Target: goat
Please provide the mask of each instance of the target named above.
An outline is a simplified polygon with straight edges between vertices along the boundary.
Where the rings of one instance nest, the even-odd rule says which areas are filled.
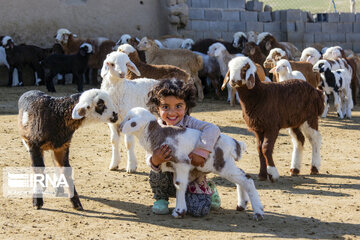
[[[254,212],[253,216],[255,220],[262,220],[264,215],[263,207],[253,181],[245,172],[236,166],[235,161],[240,160],[242,153],[246,147],[245,143],[236,140],[228,136],[221,134],[214,147],[214,151],[211,152],[203,167],[196,167],[191,165],[191,161],[188,156],[195,147],[198,140],[200,138],[201,132],[197,130],[188,128],[185,129],[172,126],[161,127],[154,116],[146,109],[137,107],[130,110],[125,116],[120,125],[121,131],[125,134],[129,134],[134,135],[138,138],[140,143],[148,153],[153,153],[154,150],[165,144],[169,145],[171,149],[172,159],[168,162],[161,164],[161,170],[175,172],[175,177],[174,182],[177,189],[176,198],[176,206],[171,215],[176,218],[181,218],[186,214],[187,208],[185,200],[185,194],[189,179],[190,171],[195,169],[202,172],[212,172],[218,174],[223,177],[236,184],[237,188],[238,198],[237,210],[245,210],[248,200],[250,199]]]
[[[69,150],[72,137],[75,131],[80,127],[88,123],[95,122],[116,122],[118,118],[113,104],[106,92],[97,89],[93,89],[80,94],[74,94],[68,97],[52,97],[38,90],[33,90],[26,92],[19,98],[18,105],[19,110],[18,121],[19,129],[22,141],[30,155],[32,163],[32,167],[45,168],[43,153],[49,150],[53,152],[53,157],[58,167],[70,167],[69,160]],[[74,208],[78,210],[83,210],[83,209],[74,185],[73,192],[71,190],[70,199]],[[41,192],[37,192],[33,194],[33,206],[39,209],[43,207],[43,196]],[[68,183],[72,183],[71,172],[65,175]]]
[[[312,153],[311,174],[318,174],[321,161],[320,153],[321,139],[321,135],[318,130],[318,116],[324,111],[324,102],[322,92],[312,87],[306,82],[302,80],[289,80],[278,83],[266,82],[261,82],[256,72],[257,70],[255,65],[248,57],[236,57],[229,62],[229,77],[224,79],[223,88],[229,80],[230,86],[236,89],[239,94],[243,117],[250,130],[255,133],[260,161],[260,171],[258,176],[260,180],[266,180],[268,175],[271,181],[275,181],[279,178],[279,174],[275,166],[272,156],[274,145],[280,129],[285,128],[290,128],[291,136],[293,140],[293,153],[290,172],[292,176],[299,174],[305,138],[304,135],[308,138],[312,146]]]

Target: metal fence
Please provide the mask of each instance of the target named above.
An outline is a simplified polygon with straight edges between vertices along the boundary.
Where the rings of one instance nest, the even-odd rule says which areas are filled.
[[[356,0],[261,0],[263,3],[271,6],[273,10],[294,9],[300,9],[305,11],[309,11],[313,13],[320,13],[343,12],[351,12],[351,6],[356,12],[356,6],[354,6]],[[358,1],[359,7],[358,5],[360,11],[360,2]]]

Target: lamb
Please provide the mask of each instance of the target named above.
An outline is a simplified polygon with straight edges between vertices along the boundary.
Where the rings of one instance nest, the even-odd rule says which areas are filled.
[[[83,39],[77,38],[77,36],[66,29],[59,29],[55,38],[57,42],[61,44],[64,50],[65,54],[76,54],[79,50],[80,46],[84,43],[89,43],[92,45],[94,53],[89,57],[88,65],[91,70],[92,68],[91,75],[91,83],[96,86],[97,82],[98,69],[100,69],[105,58],[108,53],[110,53],[115,45],[115,42],[103,37],[94,38],[90,39]],[[86,74],[86,82],[89,82],[89,76],[90,75]]]
[[[312,71],[312,63],[292,61],[290,59],[289,61],[292,69],[301,72],[305,78],[307,82],[315,88],[317,88],[319,85],[321,81],[320,74]],[[285,51],[279,48],[275,48],[271,50],[264,63],[264,67],[268,69],[269,68],[273,68],[275,67],[277,62],[282,59],[288,59],[287,55]],[[274,74],[273,77],[274,82],[278,82],[279,80],[278,74]]]
[[[216,143],[212,152],[203,167],[196,167],[192,165],[188,156],[195,146],[200,136],[201,132],[197,130],[188,128],[185,129],[172,126],[161,127],[154,116],[146,109],[137,107],[130,110],[126,115],[120,125],[120,130],[125,134],[135,135],[148,153],[153,153],[154,150],[165,144],[169,145],[172,151],[172,160],[161,165],[161,170],[175,172],[175,177],[174,182],[177,189],[176,198],[176,206],[171,215],[176,218],[181,218],[186,214],[187,208],[185,200],[185,194],[189,180],[190,170],[196,170],[207,173],[212,172],[218,174],[223,177],[236,184],[238,196],[237,211],[245,210],[248,200],[250,199],[254,212],[253,216],[255,220],[262,220],[264,216],[263,207],[253,181],[245,172],[236,166],[235,161],[239,161],[246,147],[245,143],[236,140],[228,136],[221,134]]]
[[[173,49],[178,49],[180,48],[187,49],[191,50],[188,48],[190,45],[190,49],[194,42],[192,39],[188,38],[187,39],[170,37],[171,38],[167,38],[159,40],[159,41],[162,45],[164,48]]]
[[[247,35],[245,33],[241,32],[236,32],[235,34],[234,32],[232,44],[234,48],[239,48],[244,49],[245,45],[248,41]]]
[[[298,71],[293,71],[290,64],[288,60],[284,59],[282,59],[277,62],[276,67],[275,67],[270,70],[270,73],[278,73],[279,75],[279,82],[285,81],[291,79],[300,79],[306,81],[306,79],[302,73]]]
[[[53,157],[58,167],[70,167],[69,160],[69,150],[72,137],[75,131],[80,127],[92,122],[110,122],[115,123],[118,119],[116,111],[110,98],[106,92],[97,89],[93,89],[80,94],[74,94],[68,97],[52,97],[38,90],[32,90],[25,93],[19,98],[18,105],[19,111],[18,120],[19,130],[23,144],[30,154],[32,163],[32,167],[45,167],[43,156],[44,151],[53,151]],[[75,185],[70,193],[70,200],[74,208],[78,210],[83,210]],[[38,209],[42,208],[43,204],[43,197],[42,192],[33,193],[33,206]],[[67,183],[73,183],[71,176],[71,172],[65,172]]]
[[[268,175],[271,181],[275,181],[279,178],[279,174],[275,166],[272,156],[274,145],[280,129],[285,128],[290,128],[291,135],[293,142],[293,153],[290,171],[292,175],[299,175],[305,137],[304,139],[304,134],[308,138],[312,146],[312,157],[311,170],[310,174],[318,174],[321,161],[320,153],[321,139],[321,135],[318,130],[318,116],[324,111],[324,104],[323,95],[321,91],[314,88],[304,81],[295,79],[285,81],[278,83],[261,82],[256,72],[256,68],[253,62],[247,57],[239,57],[232,59],[229,63],[229,78],[224,79],[223,88],[229,80],[230,85],[238,91],[244,119],[250,130],[254,132],[257,140],[257,148],[260,160],[260,165],[259,180],[266,180]]]
[[[73,78],[77,80],[77,90],[82,93],[83,89],[83,75],[87,68],[89,57],[93,50],[91,45],[87,43],[83,43],[80,48],[77,54],[68,55],[60,54],[53,54],[48,57],[41,63],[46,72],[47,72],[46,83],[47,90],[50,92],[56,92],[53,81],[53,78],[58,74],[64,74],[71,73],[73,74]]]
[[[5,36],[0,36],[0,65],[1,67],[3,65],[9,69],[10,67],[6,59],[6,54],[5,49],[2,45],[2,40],[4,37]],[[17,69],[14,69],[14,71],[12,79],[12,86],[19,86],[18,76]]]
[[[118,47],[118,51],[122,52],[128,55],[130,60],[134,63],[140,72],[142,77],[155,79],[159,80],[169,78],[176,78],[185,82],[188,82],[190,78],[189,74],[183,70],[175,66],[167,65],[155,65],[147,64],[141,61],[137,52],[135,48],[128,44],[124,44]],[[128,79],[134,79],[141,78],[131,71],[128,71],[126,77]]]
[[[189,74],[197,89],[198,93],[198,100],[202,101],[204,97],[201,81],[198,76],[198,72],[203,68],[203,61],[201,56],[197,55],[189,50],[183,49],[161,49],[157,46],[153,40],[146,37],[141,39],[137,49],[145,51],[146,61],[149,64],[156,64],[158,65],[167,64],[176,66],[184,70]]]
[[[115,107],[119,115],[119,119],[123,120],[125,115],[131,108],[140,106],[141,107],[145,107],[148,99],[148,93],[152,87],[158,83],[157,80],[145,78],[140,78],[132,80],[129,80],[125,78],[127,71],[129,70],[140,76],[140,73],[135,64],[131,62],[129,58],[125,53],[119,52],[111,52],[104,61],[103,67],[101,71],[101,76],[103,80],[101,85],[101,89],[107,92],[110,96],[115,105]],[[118,124],[113,124],[109,123],[111,141],[112,145],[112,157],[109,169],[114,170],[118,169],[118,165],[120,161],[120,157],[119,140],[120,134],[118,131]],[[137,161],[134,150],[135,144],[133,136],[125,135],[125,144],[127,151],[128,160],[126,170],[128,172],[135,172],[137,167]]]
[[[18,80],[19,86],[23,86],[22,69],[24,65],[29,65],[33,70],[35,74],[35,79],[34,84],[37,85],[44,79],[44,73],[39,62],[45,58],[45,52],[40,48],[36,46],[23,44],[15,46],[13,39],[9,36],[5,36],[2,40],[2,44],[5,49],[6,55],[6,59],[9,65],[9,75],[8,86],[12,86],[13,82],[13,76],[15,67],[18,72]],[[36,77],[39,76],[39,78]]]
[[[183,49],[186,49],[191,50],[192,46],[194,45],[194,41],[192,39],[188,38],[189,39],[185,39],[181,45],[182,50]]]
[[[249,31],[246,33],[248,42],[254,42],[256,43],[257,41],[258,33],[254,31]]]
[[[258,35],[257,44],[261,49],[264,55],[268,56],[269,53],[271,49],[276,48],[280,48],[286,51],[289,60],[296,60],[300,58],[301,54],[301,53],[293,44],[286,42],[278,42],[272,34],[268,32],[263,32]]]
[[[320,60],[314,65],[313,70],[320,73],[322,80],[321,85],[325,92],[325,109],[321,117],[326,117],[329,107],[328,97],[332,92],[334,96],[334,104],[337,109],[337,112],[340,119],[344,119],[344,112],[346,117],[351,118],[351,110],[353,107],[353,103],[351,90],[350,85],[352,76],[350,71],[343,69],[331,70],[331,67],[328,61],[324,60]]]
[[[308,62],[312,64],[313,65],[318,61],[320,60],[322,56],[321,52],[320,52],[316,49],[312,47],[308,47],[303,50],[300,59],[300,61]]]

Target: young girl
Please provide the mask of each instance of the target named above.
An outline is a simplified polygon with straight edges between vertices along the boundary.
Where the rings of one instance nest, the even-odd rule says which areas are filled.
[[[147,104],[151,112],[159,114],[159,123],[163,125],[179,126],[179,127],[196,129],[201,131],[202,133],[196,147],[189,156],[194,166],[203,166],[214,146],[220,134],[220,130],[216,125],[198,120],[190,116],[190,111],[195,105],[196,91],[192,84],[187,84],[179,80],[173,79],[169,80],[161,80],[149,93],[149,100]],[[171,149],[166,145],[162,145],[159,149],[155,150],[152,156],[148,156],[146,161],[152,169],[150,173],[149,181],[156,200],[151,210],[156,214],[169,214],[168,203],[168,198],[176,196],[176,190],[173,181],[173,173],[160,171],[159,166],[164,162],[171,161]],[[203,216],[208,214],[211,207],[216,208],[220,208],[220,200],[214,184],[206,181],[205,174],[201,174],[194,182],[189,183],[186,198],[188,213],[194,216]]]

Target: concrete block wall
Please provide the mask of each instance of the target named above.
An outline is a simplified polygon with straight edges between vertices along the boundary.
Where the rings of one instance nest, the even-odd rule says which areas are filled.
[[[319,14],[319,16],[314,16],[310,13],[299,10],[284,10],[269,12],[263,12],[263,3],[257,0],[248,1],[244,0],[187,0],[189,11],[189,17],[188,24],[185,28],[178,31],[179,34],[196,40],[209,37],[223,39],[227,41],[232,41],[233,33],[241,31],[271,32],[280,41],[287,41],[291,42],[301,50],[316,43],[320,43],[326,46],[338,45],[360,52],[360,14],[348,13],[333,13]]]

